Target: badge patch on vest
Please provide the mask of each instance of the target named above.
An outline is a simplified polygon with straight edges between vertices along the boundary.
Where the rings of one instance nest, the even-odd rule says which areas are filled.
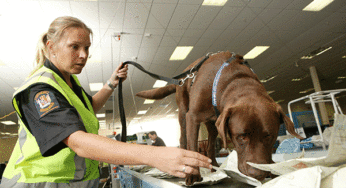
[[[55,109],[59,108],[59,105],[56,98],[53,93],[52,93],[48,91],[41,91],[36,94],[34,99],[36,108],[39,114],[40,118],[47,114],[49,112]]]

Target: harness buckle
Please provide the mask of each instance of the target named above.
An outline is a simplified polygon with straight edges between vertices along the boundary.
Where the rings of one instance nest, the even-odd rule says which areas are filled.
[[[189,74],[184,78],[185,79],[180,80],[180,82],[179,86],[183,86],[186,80],[186,79],[193,78],[194,78],[195,74],[193,73]]]

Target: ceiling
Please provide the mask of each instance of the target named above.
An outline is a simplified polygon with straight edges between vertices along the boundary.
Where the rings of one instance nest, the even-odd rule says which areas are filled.
[[[337,77],[346,76],[346,59],[341,57],[346,56],[346,0],[336,0],[319,12],[308,12],[301,10],[313,0],[230,0],[223,6],[201,6],[203,0],[100,0],[96,1],[68,0],[27,0],[23,1],[11,0],[0,0],[0,7],[0,118],[12,112],[11,98],[16,88],[21,84],[32,69],[35,56],[35,50],[39,35],[46,31],[50,23],[57,17],[67,15],[77,17],[86,23],[94,31],[93,44],[90,50],[90,58],[82,73],[78,76],[84,89],[91,95],[96,93],[90,91],[89,83],[106,82],[115,68],[123,61],[136,61],[149,71],[169,78],[179,74],[192,62],[208,53],[227,50],[243,55],[256,46],[271,46],[268,50],[256,58],[247,60],[261,80],[276,76],[273,80],[263,83],[268,91],[276,91],[269,95],[276,101],[283,100],[280,104],[285,105],[292,100],[313,92],[302,94],[298,92],[314,87],[308,72],[311,65],[316,67],[320,81],[323,90],[346,88],[346,81]],[[124,83],[124,104],[128,124],[136,117],[142,117],[138,122],[162,118],[171,115],[177,119],[177,106],[173,95],[152,104],[143,104],[144,100],[133,95],[139,91],[151,89],[155,83],[154,79],[130,66],[128,79]],[[112,124],[114,116],[114,125],[110,128],[121,127],[118,112],[118,101],[111,98],[99,113],[105,113],[106,125]],[[184,61],[168,61],[176,46],[193,46],[194,48]],[[321,47],[333,46],[330,50],[309,60],[303,60],[299,58]],[[0,123],[1,132],[16,132],[16,125],[6,126]],[[15,114],[0,120],[10,120],[17,122]],[[145,115],[136,115],[141,110],[149,110]],[[291,79],[305,77],[302,81],[295,82]],[[120,39],[116,37],[120,32]]]

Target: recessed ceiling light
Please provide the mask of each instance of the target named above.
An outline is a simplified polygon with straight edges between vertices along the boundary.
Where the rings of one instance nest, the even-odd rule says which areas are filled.
[[[138,114],[146,114],[147,110],[141,110],[143,111],[139,111]]]
[[[12,121],[2,121],[0,122],[6,125],[15,125],[16,123]]]
[[[98,91],[102,89],[103,85],[103,83],[90,83],[89,86],[91,91]]]
[[[103,114],[96,114],[97,119],[98,118],[102,118],[105,117],[105,113],[101,113]]]
[[[275,78],[276,77],[278,76],[276,74],[275,76],[269,77],[268,77],[265,79],[259,80],[263,83],[265,83]]]
[[[260,55],[262,53],[270,47],[268,46],[257,46],[255,47],[246,54],[245,55],[243,58],[246,59],[253,59]]]
[[[144,104],[151,104],[155,102],[155,100],[150,99],[146,99],[144,102]]]
[[[179,109],[175,110],[178,111],[179,111]]]
[[[207,6],[222,6],[228,1],[226,0],[204,0],[202,4],[202,5]]]
[[[335,0],[313,0],[312,2],[303,9],[303,11],[319,11],[321,10],[327,6]]]
[[[302,57],[300,58],[303,59],[310,59],[314,58],[314,57],[319,55],[331,49],[333,47],[321,47],[317,49]]]
[[[300,91],[299,93],[303,94],[314,90],[314,88],[310,88],[304,91]]]
[[[165,82],[167,81],[157,80],[153,86],[153,88],[158,88],[163,87],[167,85],[167,82]]]
[[[276,103],[280,103],[284,101],[282,98],[281,100],[275,101]]]
[[[193,46],[178,46],[174,51],[171,56],[169,60],[171,61],[176,60],[184,60],[193,48]]]

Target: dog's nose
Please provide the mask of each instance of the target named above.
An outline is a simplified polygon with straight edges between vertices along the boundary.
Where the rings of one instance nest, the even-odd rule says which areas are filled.
[[[252,167],[248,167],[247,174],[252,177],[260,181],[264,180],[269,174],[269,172],[263,171]]]

